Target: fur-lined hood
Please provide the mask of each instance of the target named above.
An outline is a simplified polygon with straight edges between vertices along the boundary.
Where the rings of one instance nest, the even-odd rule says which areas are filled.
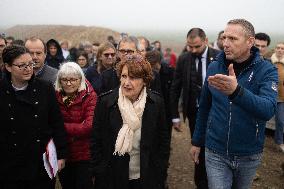
[[[276,56],[275,52],[271,57],[271,61],[273,64],[280,63],[284,64],[284,57],[281,57],[283,58],[279,60]]]

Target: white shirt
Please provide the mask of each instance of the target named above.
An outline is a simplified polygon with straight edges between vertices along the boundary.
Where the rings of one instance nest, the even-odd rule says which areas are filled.
[[[204,52],[201,57],[202,65],[202,86],[204,82],[205,81],[206,73],[206,69],[207,63],[206,65],[207,56],[208,48],[207,46]],[[195,59],[196,67],[196,71],[198,71],[198,62],[199,64],[198,58]]]
[[[141,132],[141,127],[134,132],[133,140],[132,149],[129,153],[130,157],[129,166],[129,180],[136,179],[140,178],[140,150]]]
[[[206,77],[206,72],[207,62],[206,64],[207,59],[208,45],[205,50],[201,56],[202,68],[202,86],[204,82]],[[173,121],[171,122],[176,123],[180,122],[180,118],[175,118],[171,120]],[[195,60],[196,66],[196,71],[198,71],[198,65],[199,61],[197,57]],[[198,103],[197,101],[197,105],[198,107]]]

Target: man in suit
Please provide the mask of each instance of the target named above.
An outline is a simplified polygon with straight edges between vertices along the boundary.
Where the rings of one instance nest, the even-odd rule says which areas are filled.
[[[205,79],[207,68],[209,63],[215,58],[219,51],[207,46],[208,40],[204,31],[200,28],[192,28],[187,35],[187,44],[190,48],[190,52],[186,52],[180,55],[178,59],[170,94],[171,96],[171,100],[172,118],[173,126],[176,130],[180,131],[181,126],[180,121],[178,109],[178,102],[182,92],[182,102],[183,116],[184,120],[188,117],[190,132],[192,137],[194,131],[197,111],[198,111],[198,103],[201,91],[202,86]],[[195,171],[194,178],[197,188],[208,188],[207,183],[207,179],[205,167],[204,154],[204,146],[199,158],[199,163],[195,165]]]

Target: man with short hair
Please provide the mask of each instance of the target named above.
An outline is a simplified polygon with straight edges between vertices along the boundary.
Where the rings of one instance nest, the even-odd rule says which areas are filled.
[[[179,131],[181,127],[178,108],[178,103],[181,96],[182,96],[182,102],[183,116],[184,120],[188,117],[191,138],[194,132],[196,116],[198,109],[199,99],[202,86],[205,79],[207,68],[210,63],[216,56],[220,52],[212,48],[208,47],[208,40],[204,31],[200,28],[192,28],[187,35],[187,44],[190,48],[190,52],[186,52],[180,55],[177,61],[176,66],[174,77],[171,88],[170,95],[172,114],[172,120],[174,129]],[[207,179],[205,167],[204,154],[204,146],[202,151],[203,151],[200,155],[200,163],[195,165],[195,169],[194,178],[195,184],[198,189],[204,189],[208,188],[207,183]]]
[[[137,53],[138,51],[139,45],[138,41],[135,37],[131,36],[129,37],[125,37],[119,42],[117,47],[118,51],[118,55],[119,61],[124,58],[127,56],[125,55],[133,55]],[[110,69],[106,70],[105,71],[101,73],[102,82],[101,91],[103,93],[113,89],[119,86],[119,79],[117,76],[115,68]]]
[[[274,140],[277,145],[279,145],[279,149],[283,152],[284,152],[283,136],[284,118],[284,42],[281,42],[276,45],[275,52],[271,57],[271,62],[277,67],[278,73],[278,81],[279,79],[278,91],[277,108],[275,116],[275,125]]]
[[[7,38],[6,36],[6,46],[10,46],[14,43],[12,42],[16,39],[12,36],[8,36]]]
[[[35,37],[32,37],[25,42],[25,47],[28,49],[31,56],[35,64],[33,69],[36,77],[37,77],[50,82],[53,84],[55,82],[58,70],[49,66],[46,63],[45,65],[46,53],[47,52],[45,43],[40,39]]]
[[[265,58],[265,56],[268,51],[268,47],[270,44],[271,40],[269,36],[265,33],[257,33],[255,36],[255,44],[253,45],[259,49],[260,55],[261,57]]]
[[[228,22],[224,32],[224,51],[209,66],[201,95],[195,130],[193,136],[192,141],[191,155],[193,160],[198,163],[199,159],[200,147],[205,145],[206,149],[205,154],[206,168],[209,188],[213,189],[217,188],[230,189],[230,188],[245,189],[250,188],[257,169],[261,161],[265,136],[265,127],[266,123],[275,113],[278,81],[277,70],[271,63],[261,58],[259,54],[259,50],[254,46],[255,38],[254,28],[252,24],[246,20],[242,19],[235,19]]]

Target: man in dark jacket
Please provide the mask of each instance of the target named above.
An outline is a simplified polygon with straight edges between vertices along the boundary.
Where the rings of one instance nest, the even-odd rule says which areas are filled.
[[[209,66],[200,99],[199,109],[194,134],[192,140],[191,154],[194,162],[198,163],[199,159],[200,147],[206,145],[205,159],[206,157],[206,166],[209,188],[250,188],[257,168],[261,161],[262,154],[265,136],[265,127],[266,123],[275,113],[277,102],[277,90],[278,80],[277,69],[269,62],[261,58],[258,49],[254,47],[255,37],[254,28],[252,24],[246,20],[242,19],[236,19],[228,22],[224,33],[224,52],[218,56],[216,61],[212,62]]]
[[[190,48],[191,52],[186,52],[180,55],[177,62],[177,66],[175,72],[174,77],[171,88],[171,94],[170,98],[171,102],[172,116],[173,126],[176,130],[180,130],[181,125],[179,117],[178,106],[179,99],[182,91],[183,116],[184,120],[187,118],[189,119],[189,125],[191,136],[192,137],[194,131],[195,125],[196,115],[198,110],[198,106],[199,98],[201,90],[205,77],[208,66],[218,53],[219,51],[216,50],[207,46],[208,40],[204,31],[200,28],[192,28],[187,35],[187,44]],[[200,163],[195,165],[195,172],[194,177],[195,183],[197,187],[203,189],[207,188],[207,179],[205,167],[204,156],[204,147],[203,152],[200,156]]]
[[[40,39],[35,37],[32,37],[25,42],[25,47],[28,49],[31,56],[35,64],[33,69],[36,76],[37,77],[50,82],[53,84],[54,84],[56,79],[58,70],[49,66],[46,64],[45,63],[46,53],[47,51],[45,43]]]
[[[28,51],[25,47],[17,46],[9,46],[4,49],[3,54],[3,60],[5,63],[5,78],[0,81],[0,110],[1,114],[0,119],[1,124],[0,141],[1,156],[0,157],[0,188],[19,189],[17,188],[30,189],[54,189],[55,179],[50,179],[44,167],[43,155],[46,151],[47,145],[52,138],[57,150],[58,166],[59,172],[64,166],[67,153],[67,148],[66,133],[64,129],[63,119],[58,106],[53,86],[50,83],[40,80],[33,75],[33,64],[32,59]]]

